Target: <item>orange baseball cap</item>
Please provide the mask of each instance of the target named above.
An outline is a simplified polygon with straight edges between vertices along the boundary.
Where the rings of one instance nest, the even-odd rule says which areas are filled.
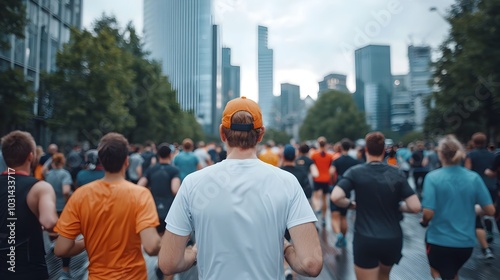
[[[263,126],[261,110],[259,106],[255,101],[248,99],[244,96],[233,99],[228,102],[223,112],[222,123],[223,127],[238,131],[250,131],[253,129],[257,129]],[[251,114],[253,118],[253,123],[245,124],[231,124],[232,117],[235,113],[240,111],[245,111]]]

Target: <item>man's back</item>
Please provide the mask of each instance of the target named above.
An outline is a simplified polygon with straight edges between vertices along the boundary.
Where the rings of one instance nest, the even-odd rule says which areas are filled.
[[[283,279],[283,241],[285,229],[307,222],[315,222],[316,218],[296,178],[291,174],[278,168],[273,168],[257,159],[249,159],[243,160],[228,159],[186,177],[167,217],[167,230],[175,234],[184,236],[195,230],[198,249],[198,263],[200,279]],[[188,209],[189,217],[184,214],[183,209]]]
[[[344,174],[343,179],[337,184],[347,193],[354,189],[356,198],[356,216],[355,229],[356,233],[367,237],[380,238],[399,238],[402,234],[399,222],[401,218],[401,213],[399,210],[399,202],[414,194],[405,177],[395,168],[379,162],[364,163],[351,168]]]
[[[174,165],[179,169],[181,182],[188,174],[189,174],[197,170],[198,160],[198,159],[194,154],[193,152],[189,152],[181,151],[174,159]]]
[[[491,166],[495,158],[495,155],[487,150],[488,149],[482,148],[484,149],[476,149],[471,152],[467,155],[471,162],[471,170],[479,174],[488,188],[489,189],[494,190],[496,187],[496,181],[494,178],[490,178],[484,174],[485,170]]]
[[[76,190],[68,202],[55,229],[62,236],[74,240],[79,234],[83,234],[85,238],[85,246],[88,253],[90,262],[89,269],[89,279],[147,279],[147,273],[141,247],[141,241],[139,233],[145,228],[154,227],[159,224],[154,202],[148,189],[135,185],[124,180],[113,183],[109,183],[102,180],[97,180]]]

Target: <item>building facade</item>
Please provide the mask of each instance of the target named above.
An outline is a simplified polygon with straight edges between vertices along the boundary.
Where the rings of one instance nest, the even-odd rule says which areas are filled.
[[[326,92],[330,90],[335,90],[343,92],[350,93],[350,92],[347,87],[347,76],[345,75],[333,73],[324,77],[323,81],[318,82],[319,86],[318,99],[322,94],[322,93]]]
[[[411,92],[414,105],[415,117],[415,128],[421,131],[427,114],[427,109],[425,105],[425,100],[429,97],[432,92],[432,87],[428,84],[432,78],[431,59],[431,48],[428,46],[414,46],[412,45],[408,47],[409,71],[409,87]]]
[[[219,125],[222,117],[222,111],[226,103],[223,104],[222,83],[222,54],[221,33],[219,25],[213,25],[212,28],[212,89],[211,112],[211,116],[210,120],[211,124],[208,133],[214,136],[218,136],[219,129]]]
[[[360,110],[365,112],[367,122],[372,126],[371,129],[386,131],[391,128],[391,99],[393,87],[392,86],[392,80],[390,54],[390,46],[380,45],[369,45],[355,51],[355,63],[356,85],[356,91],[354,95],[355,102]]]
[[[167,0],[162,1],[152,0],[144,0],[144,40],[146,50],[150,51],[152,58],[159,60],[162,64],[163,73],[167,75],[177,93],[177,100],[183,110],[194,112],[195,116],[206,132],[211,133],[213,119],[212,106],[213,97],[212,88],[213,62],[212,58],[213,50],[212,0],[195,0],[189,1]]]
[[[268,47],[268,28],[263,26],[258,26],[258,102],[261,108],[263,116],[264,125],[269,125],[273,123],[272,116],[273,101],[274,97],[273,91],[274,67],[273,50]]]
[[[18,69],[22,70],[27,81],[31,82],[36,95],[33,110],[35,118],[35,124],[34,135],[36,142],[45,146],[47,141],[47,131],[44,127],[44,120],[51,117],[50,100],[48,96],[43,96],[38,93],[40,82],[40,74],[44,72],[54,72],[56,69],[56,61],[57,53],[70,39],[70,28],[81,29],[82,23],[82,0],[67,0],[63,1],[57,0],[20,0],[25,4],[28,21],[24,32],[25,38],[21,39],[11,35],[0,34],[0,36],[6,37],[10,44],[10,49],[0,49],[0,72],[10,68]]]
[[[303,115],[302,112],[303,106],[304,108],[303,102],[300,97],[300,86],[287,83],[281,83],[280,106],[280,128],[295,139],[298,140],[299,136],[299,130]]]
[[[392,106],[391,113],[391,129],[398,132],[403,133],[413,130],[415,123],[414,115],[415,116],[413,103],[412,94],[409,88],[409,75],[394,75],[393,78],[393,92],[391,106]]]

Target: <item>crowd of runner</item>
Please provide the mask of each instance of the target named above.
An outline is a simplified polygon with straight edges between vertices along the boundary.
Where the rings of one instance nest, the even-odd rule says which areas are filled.
[[[392,266],[400,262],[403,238],[400,222],[404,213],[422,213],[421,226],[428,227],[425,239],[432,278],[457,279],[457,272],[469,258],[476,244],[480,245],[485,260],[496,257],[489,245],[493,240],[494,227],[499,227],[497,201],[499,196],[500,156],[488,142],[485,134],[476,132],[465,146],[449,134],[436,143],[415,142],[408,145],[387,145],[383,133],[368,133],[361,146],[346,138],[331,144],[325,137],[299,144],[276,145],[272,140],[260,145],[264,131],[259,107],[242,97],[226,108],[221,127],[221,143],[195,143],[189,138],[179,143],[156,143],[130,144],[121,134],[111,133],[103,137],[98,147],[84,151],[79,144],[63,155],[56,144],[50,144],[44,152],[27,132],[13,131],[2,138],[0,189],[0,279],[48,279],[42,231],[48,231],[54,253],[62,258],[61,280],[72,279],[69,258],[86,250],[89,256],[89,279],[147,279],[142,250],[150,255],[159,255],[158,279],[166,279],[197,264],[201,279],[293,279],[296,273],[308,276],[317,276],[322,269],[322,256],[316,231],[325,226],[329,215],[336,248],[347,247],[347,212],[356,210],[353,241],[355,271],[358,279],[388,279]],[[9,268],[10,252],[15,250],[15,273]],[[12,237],[11,218],[16,218],[15,243],[11,243]],[[409,179],[414,181],[414,189],[410,186]],[[14,200],[15,207],[7,207]]]

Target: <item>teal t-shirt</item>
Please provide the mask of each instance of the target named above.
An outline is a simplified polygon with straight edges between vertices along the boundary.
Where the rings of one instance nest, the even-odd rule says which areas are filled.
[[[434,214],[427,231],[427,242],[431,244],[448,247],[459,248],[465,248],[474,247],[476,243],[475,222],[475,203],[484,206],[492,204],[491,198],[486,186],[480,176],[476,173],[460,166],[448,166],[433,171],[427,174],[424,181],[422,207],[428,209],[433,210]]]
[[[177,155],[176,155],[173,161],[174,165],[179,169],[179,176],[182,182],[187,175],[196,171],[197,169],[198,162],[198,158],[194,154],[193,152],[182,152],[182,151]]]

